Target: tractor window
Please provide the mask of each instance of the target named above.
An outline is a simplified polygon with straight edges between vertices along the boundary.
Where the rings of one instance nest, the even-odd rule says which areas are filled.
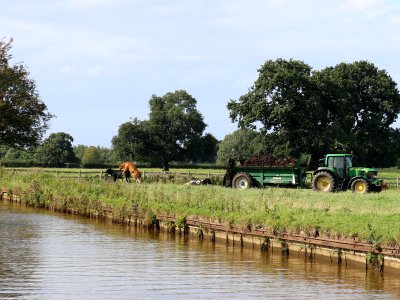
[[[327,167],[334,168],[344,168],[345,166],[345,162],[344,157],[328,157]]]
[[[335,157],[334,166],[337,169],[341,169],[345,168],[345,161],[344,157]]]
[[[327,167],[332,168],[334,167],[334,157],[328,157]]]
[[[352,158],[350,156],[346,156],[346,166],[350,168],[352,167]]]
[[[335,157],[334,163],[334,167],[336,170],[337,175],[341,178],[344,178],[345,176],[346,169],[345,166],[345,160],[346,158],[342,156],[343,157]]]
[[[336,169],[336,172],[339,177],[344,178],[346,169],[345,164],[346,158],[343,156],[339,156],[341,157],[328,157],[327,166],[327,167]]]

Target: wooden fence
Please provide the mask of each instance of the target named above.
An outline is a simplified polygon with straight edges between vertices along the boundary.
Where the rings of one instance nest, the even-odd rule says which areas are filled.
[[[55,170],[50,169],[20,168],[4,168],[6,171],[15,173],[22,172],[37,172],[50,173],[59,178],[95,178],[97,177],[102,180],[107,179],[108,177],[112,178],[102,170],[77,170],[59,169]],[[145,180],[145,179],[157,176],[162,177],[178,177],[178,178],[190,180],[194,178],[198,179],[211,178],[217,178],[222,180],[224,173],[198,172],[180,172],[158,171],[150,171],[142,170],[142,179]],[[389,178],[379,178],[384,180],[388,186],[388,188],[393,188],[400,189],[400,177],[391,177]],[[312,175],[307,173],[307,183],[310,184]]]
[[[59,169],[55,170],[49,169],[22,168],[3,168],[8,172],[18,173],[21,172],[32,172],[30,173],[38,172],[42,172],[47,174],[51,174],[58,178],[95,178],[97,177],[102,180],[109,178],[111,179],[112,177],[105,173],[104,170],[77,170]],[[148,178],[157,176],[162,177],[178,177],[184,179],[190,180],[194,178],[198,179],[211,178],[222,178],[224,175],[224,173],[198,172],[180,172],[158,171],[150,171],[142,170],[142,180]]]

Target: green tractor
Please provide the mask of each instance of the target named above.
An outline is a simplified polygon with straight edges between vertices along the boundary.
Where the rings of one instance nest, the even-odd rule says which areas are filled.
[[[377,178],[377,170],[373,168],[357,167],[353,167],[353,154],[327,154],[323,160],[323,166],[318,168],[313,174],[312,187],[314,191],[323,192],[333,192],[337,190],[346,190],[350,189],[354,192],[363,194],[370,192],[378,192],[382,191],[383,181]]]

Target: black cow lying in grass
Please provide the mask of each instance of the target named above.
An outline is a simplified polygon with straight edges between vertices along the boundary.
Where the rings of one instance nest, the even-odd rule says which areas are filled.
[[[126,182],[130,182],[130,174],[129,170],[125,171],[115,171],[110,168],[107,168],[105,172],[106,174],[110,175],[113,179],[114,183],[115,181],[116,183],[117,179],[121,179],[123,180],[125,176],[125,178]]]

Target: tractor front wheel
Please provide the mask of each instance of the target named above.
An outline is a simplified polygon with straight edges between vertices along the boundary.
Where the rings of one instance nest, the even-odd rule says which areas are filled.
[[[232,181],[232,187],[238,189],[246,189],[252,186],[252,182],[251,178],[248,174],[244,173],[239,173],[235,175]]]
[[[369,186],[366,180],[361,178],[360,179],[353,180],[355,181],[351,184],[351,188],[353,192],[357,193],[364,194],[369,192]]]
[[[333,192],[335,189],[335,180],[333,176],[330,173],[326,172],[321,172],[316,174],[313,178],[312,183],[312,187],[314,191],[321,192]]]

